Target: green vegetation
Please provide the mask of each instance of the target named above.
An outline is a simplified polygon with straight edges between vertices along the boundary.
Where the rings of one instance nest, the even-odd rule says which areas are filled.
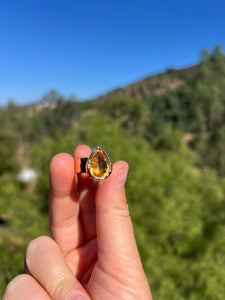
[[[207,50],[203,50],[201,62],[190,69],[178,70],[170,69],[164,74],[144,79],[143,91],[147,91],[146,86],[156,86],[155,92],[141,94],[136,82],[130,90],[137,90],[142,98],[136,99],[126,92],[126,88],[89,102],[80,103],[70,99],[65,99],[53,91],[43,97],[41,103],[20,108],[11,101],[5,110],[0,111],[0,241],[0,294],[11,277],[23,271],[23,257],[27,242],[39,235],[48,234],[48,170],[50,161],[53,155],[59,152],[67,152],[72,154],[77,144],[99,145],[106,149],[113,161],[122,159],[127,161],[130,166],[127,184],[127,196],[138,245],[146,273],[150,283],[154,299],[184,300],[207,299],[223,300],[225,293],[225,156],[225,56],[218,45],[212,54]],[[26,165],[34,167],[40,175],[37,181],[26,184],[19,183],[17,179],[17,169]],[[170,85],[170,77],[173,83],[179,77],[180,83],[173,89],[169,88],[165,91],[165,81]],[[160,87],[163,91],[158,93]]]
[[[218,45],[211,56],[207,50],[203,51],[202,60],[198,66],[194,76],[184,85],[173,91],[168,92],[158,96],[148,98],[144,99],[149,106],[152,118],[149,124],[149,139],[152,140],[159,135],[165,125],[169,124],[174,128],[182,130],[184,132],[190,132],[194,134],[193,149],[199,154],[201,167],[209,166],[215,169],[219,175],[225,175],[224,161],[225,157],[223,151],[225,145],[224,134],[223,135],[225,120],[225,58],[220,47]],[[205,52],[208,53],[206,57]]]

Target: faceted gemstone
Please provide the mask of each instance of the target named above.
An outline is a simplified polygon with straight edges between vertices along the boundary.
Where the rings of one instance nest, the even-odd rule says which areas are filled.
[[[88,162],[87,166],[90,176],[96,179],[101,180],[107,178],[111,173],[112,169],[112,165],[110,159],[108,155],[100,146],[96,146],[91,152],[91,153],[88,158]]]

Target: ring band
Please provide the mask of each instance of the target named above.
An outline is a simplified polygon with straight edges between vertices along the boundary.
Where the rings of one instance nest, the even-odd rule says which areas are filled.
[[[75,161],[75,173],[87,173],[87,169],[86,167],[88,158],[76,158]]]
[[[75,172],[78,173],[87,173],[93,178],[97,180],[103,180],[107,178],[111,173],[112,171],[112,164],[110,159],[109,156],[104,149],[99,146],[95,146],[92,150],[89,156],[84,158],[76,158],[75,161]]]

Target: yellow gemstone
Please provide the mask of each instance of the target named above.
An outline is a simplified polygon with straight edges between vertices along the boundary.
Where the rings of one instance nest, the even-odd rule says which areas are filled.
[[[101,180],[107,178],[111,173],[112,169],[112,165],[110,159],[108,155],[100,146],[96,146],[91,152],[90,156],[88,158],[88,166],[87,164],[88,171],[91,177],[96,178],[94,179]]]

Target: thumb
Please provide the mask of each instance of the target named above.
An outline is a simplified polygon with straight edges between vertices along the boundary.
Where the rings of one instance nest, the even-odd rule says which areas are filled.
[[[103,284],[105,289],[115,295],[119,294],[120,296],[115,299],[119,299],[121,295],[126,295],[124,299],[128,299],[130,294],[132,299],[152,299],[148,283],[142,266],[135,239],[125,194],[124,183],[125,185],[128,169],[128,164],[122,161],[118,161],[113,166],[112,174],[105,180],[99,183],[96,194],[96,221],[98,252],[98,266],[101,272],[98,273],[99,287]]]
[[[103,255],[104,258],[111,257],[118,258],[125,255],[127,257],[139,257],[134,236],[132,223],[129,214],[128,206],[127,204],[124,185],[126,181],[128,170],[128,164],[123,161],[119,161],[115,163],[114,162],[112,174],[105,180],[99,183],[96,194],[96,222],[97,236],[99,256]]]

